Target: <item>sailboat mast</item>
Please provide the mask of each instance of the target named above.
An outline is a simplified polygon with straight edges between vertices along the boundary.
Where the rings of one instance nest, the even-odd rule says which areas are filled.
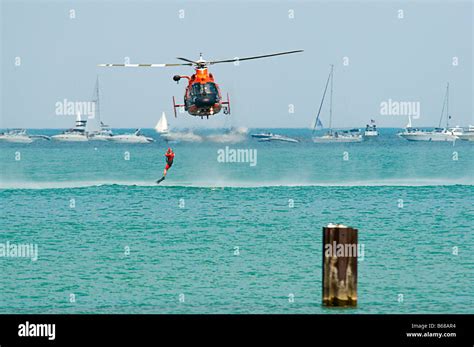
[[[99,80],[98,75],[96,79],[95,96],[95,101],[94,99],[96,110],[96,118],[100,125],[101,120],[100,115],[100,106],[99,87]]]
[[[334,65],[331,65],[331,71],[330,90],[330,102],[329,117],[329,129],[332,133],[332,112],[333,94],[333,73]]]
[[[450,119],[449,110],[449,82],[447,83],[446,96],[446,118],[447,116],[446,123],[446,129],[450,128],[449,127],[449,117]]]
[[[438,128],[441,128],[441,126],[444,114],[445,109],[447,110],[447,114],[446,127],[448,127],[449,121],[449,81],[447,84],[445,96],[443,101],[443,105],[441,114],[438,126]]]
[[[314,135],[314,132],[317,126],[319,118],[320,118],[320,114],[324,101],[325,97],[328,87],[331,76],[331,72],[328,76],[324,91],[321,101],[318,111],[317,116],[314,123],[312,132]]]

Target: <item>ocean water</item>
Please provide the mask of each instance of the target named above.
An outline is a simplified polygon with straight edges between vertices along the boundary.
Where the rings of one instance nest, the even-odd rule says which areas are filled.
[[[171,144],[176,153],[175,162],[165,181],[159,187],[153,182],[161,176],[167,145],[148,129],[144,133],[158,139],[154,144],[122,144],[102,142],[74,143],[39,141],[29,144],[0,143],[0,244],[35,244],[38,248],[38,259],[0,257],[0,313],[474,313],[474,144],[466,142],[446,143],[412,143],[396,137],[396,129],[381,129],[381,137],[354,144],[317,144],[310,142],[310,131],[294,129],[274,129],[279,133],[300,138],[302,143],[262,143],[248,137],[238,143],[201,142]],[[364,245],[364,258],[359,260],[358,307],[353,309],[329,309],[321,306],[322,227],[332,222],[359,228],[359,242]],[[228,148],[257,150],[256,165],[218,162],[218,150]],[[54,130],[31,130],[30,133],[55,134]]]

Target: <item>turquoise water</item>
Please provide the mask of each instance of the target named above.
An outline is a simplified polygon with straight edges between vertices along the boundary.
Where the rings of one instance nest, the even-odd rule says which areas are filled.
[[[167,146],[162,140],[149,145],[128,145],[108,143],[64,143],[37,141],[31,144],[0,143],[1,176],[0,187],[1,206],[0,243],[33,243],[38,245],[38,260],[0,257],[2,284],[0,291],[0,313],[408,313],[474,313],[474,239],[473,235],[474,199],[474,144],[465,142],[447,143],[412,143],[396,137],[394,129],[382,129],[382,137],[357,144],[315,144],[310,142],[308,130],[274,130],[300,138],[302,143],[261,143],[249,138],[237,144],[209,143],[178,143],[172,145],[176,152],[175,163],[163,185],[154,185],[164,166],[163,153]],[[359,261],[359,302],[357,309],[335,310],[321,307],[322,227],[331,222],[347,224],[359,228],[359,242],[364,244],[364,259]],[[224,147],[257,149],[257,165],[253,167],[246,163],[219,163],[216,152]],[[75,302],[70,302],[70,294],[75,294]],[[46,129],[37,133],[55,133]],[[123,159],[127,151],[131,160]]]

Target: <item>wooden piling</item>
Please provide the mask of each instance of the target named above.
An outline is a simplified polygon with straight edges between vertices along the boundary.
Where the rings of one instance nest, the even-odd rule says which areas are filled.
[[[338,224],[330,224],[326,227],[323,227],[323,251],[322,284],[323,294],[322,292],[323,305],[328,306],[346,306],[353,307],[357,305],[357,268],[358,230],[353,228]]]

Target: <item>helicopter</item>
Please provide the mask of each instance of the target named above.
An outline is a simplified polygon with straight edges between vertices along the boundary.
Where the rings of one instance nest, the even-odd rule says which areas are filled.
[[[208,66],[221,63],[233,63],[237,64],[241,61],[250,60],[303,52],[303,50],[296,50],[283,52],[249,57],[207,61],[203,59],[202,52],[199,59],[195,61],[181,57],[176,58],[186,63],[156,64],[99,64],[100,67],[166,67],[191,66],[195,69],[195,73],[190,76],[182,75],[174,75],[173,80],[178,83],[182,79],[187,79],[188,84],[185,91],[184,100],[184,104],[177,104],[173,95],[173,108],[175,117],[177,117],[176,109],[183,107],[190,115],[209,119],[209,117],[217,114],[222,110],[224,114],[230,114],[230,100],[227,93],[227,100],[223,100],[218,84],[215,82],[213,74],[208,71]]]

